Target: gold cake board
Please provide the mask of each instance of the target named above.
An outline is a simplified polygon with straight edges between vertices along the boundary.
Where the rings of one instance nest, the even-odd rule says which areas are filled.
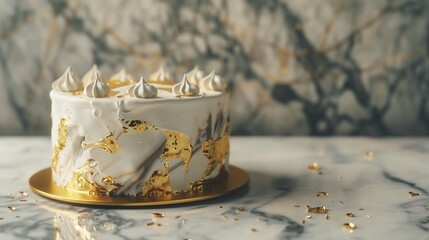
[[[156,196],[118,196],[92,195],[70,191],[58,186],[52,181],[51,168],[44,169],[32,175],[29,181],[32,191],[44,197],[63,202],[73,204],[87,205],[110,206],[120,207],[151,206],[171,205],[176,204],[189,203],[211,199],[226,195],[247,185],[250,179],[248,174],[243,170],[230,164],[227,179],[211,186],[207,189],[190,192],[174,193]]]

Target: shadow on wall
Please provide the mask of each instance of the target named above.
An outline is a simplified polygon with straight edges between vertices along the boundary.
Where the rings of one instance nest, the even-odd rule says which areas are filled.
[[[427,75],[426,16],[429,4],[424,0],[374,1],[346,0],[314,1],[309,0],[267,1],[246,0],[228,1],[112,1],[56,1],[40,0],[31,2],[13,1],[0,2],[0,109],[0,135],[50,134],[50,100],[48,95],[52,82],[70,65],[81,77],[95,62],[107,76],[125,66],[132,74],[147,76],[162,64],[179,75],[189,70],[196,64],[207,73],[214,69],[226,78],[234,94],[232,112],[232,134],[319,135],[351,134],[384,135],[427,135],[429,131],[429,79]]]

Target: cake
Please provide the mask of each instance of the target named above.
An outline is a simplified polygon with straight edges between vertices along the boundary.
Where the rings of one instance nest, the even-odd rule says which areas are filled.
[[[204,190],[226,178],[228,170],[230,122],[229,118],[230,98],[225,80],[213,71],[206,75],[196,67],[177,81],[162,67],[146,79],[136,79],[124,69],[107,79],[96,66],[93,66],[81,79],[73,73],[70,66],[62,76],[53,82],[50,94],[52,102],[52,161],[51,166],[52,178],[56,185],[70,191],[86,194],[135,196],[140,195],[161,195]]]

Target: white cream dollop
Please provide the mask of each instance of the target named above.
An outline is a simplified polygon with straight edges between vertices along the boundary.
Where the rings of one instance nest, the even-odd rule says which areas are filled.
[[[153,98],[157,97],[158,92],[157,88],[147,83],[146,82],[143,77],[141,77],[138,83],[132,86],[128,89],[128,93],[131,97],[144,98]]]
[[[52,83],[52,88],[58,91],[65,92],[73,92],[80,91],[83,89],[83,85],[81,80],[76,76],[74,74],[71,69],[71,67],[68,67],[62,76]]]
[[[203,71],[200,70],[197,65],[189,72],[187,73],[186,74],[190,83],[195,85],[198,86],[200,81],[203,77],[204,74]]]
[[[163,66],[160,66],[160,67],[156,72],[152,73],[149,77],[149,82],[160,83],[170,84],[174,82],[170,74],[165,70]]]
[[[193,96],[198,95],[199,91],[200,91],[198,87],[196,85],[189,83],[189,81],[187,75],[188,74],[185,74],[182,81],[179,83],[175,85],[174,85],[172,89],[174,94],[177,96]]]
[[[91,83],[94,78],[96,73],[98,73],[99,74],[102,81],[106,83],[107,83],[106,79],[103,74],[102,75],[98,68],[98,67],[95,63],[90,70],[86,73],[85,74],[82,79],[83,85],[85,87],[90,83]]]
[[[83,92],[83,95],[88,97],[101,98],[108,96],[108,95],[110,92],[111,91],[109,87],[106,83],[102,81],[101,77],[98,71],[96,72],[95,73],[94,78],[85,88]]]
[[[212,71],[209,75],[205,76],[200,82],[200,88],[202,88],[206,90],[215,91],[225,91],[227,85],[224,79],[220,76],[215,74],[215,71]]]

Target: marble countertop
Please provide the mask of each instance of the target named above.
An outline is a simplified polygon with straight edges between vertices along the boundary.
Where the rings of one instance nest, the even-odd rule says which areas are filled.
[[[298,137],[232,137],[231,163],[244,169],[251,175],[251,181],[248,188],[222,198],[193,204],[179,205],[173,207],[120,209],[90,208],[59,203],[38,196],[30,191],[27,180],[35,172],[50,165],[50,139],[45,137],[0,137],[0,239],[194,239],[385,239],[429,239],[429,138],[324,138]],[[307,213],[307,205],[314,207],[326,207],[327,213]],[[160,226],[146,224],[153,221],[151,215],[154,211],[164,213],[166,217],[154,219]],[[320,166],[320,170],[312,170],[307,167],[315,162]],[[356,226],[352,231],[343,226],[344,223],[352,223]],[[355,217],[347,217],[345,213],[353,213]],[[411,198],[409,191],[418,194]]]

